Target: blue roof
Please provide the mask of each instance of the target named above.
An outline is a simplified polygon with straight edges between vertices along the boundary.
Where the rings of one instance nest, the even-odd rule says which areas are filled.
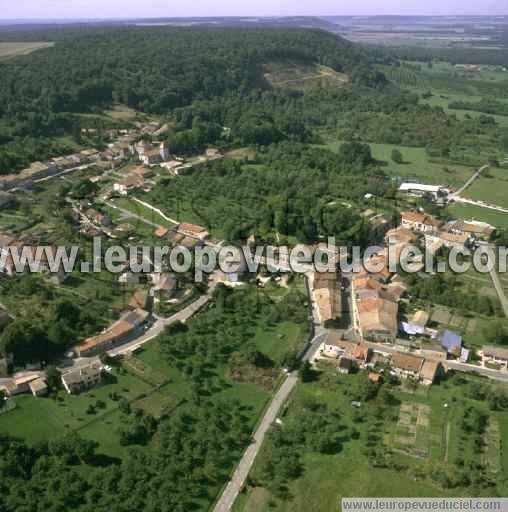
[[[452,331],[445,330],[441,337],[441,343],[443,347],[450,351],[454,349],[460,349],[462,345],[462,337],[458,334]]]

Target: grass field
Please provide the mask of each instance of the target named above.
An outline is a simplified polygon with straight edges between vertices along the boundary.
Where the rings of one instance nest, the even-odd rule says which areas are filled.
[[[39,49],[51,47],[55,44],[51,42],[0,42],[0,60],[11,58],[22,55],[27,55]]]
[[[472,110],[454,109],[449,108],[449,104],[454,101],[458,101],[477,102],[481,100],[481,96],[473,95],[469,95],[457,93],[453,93],[448,91],[435,91],[433,96],[427,99],[422,99],[421,102],[433,106],[439,106],[449,114],[456,115],[458,119],[465,119],[467,115],[472,118],[476,118],[482,115],[482,113]],[[493,117],[498,125],[504,127],[508,127],[508,116],[500,115],[495,115],[489,114],[489,116]],[[418,92],[422,93],[426,91],[420,89]]]
[[[486,175],[482,175],[471,184],[464,193],[464,196],[477,200],[485,201],[485,202],[503,207],[508,207],[508,195],[506,192],[508,189],[508,169],[500,168],[491,168],[487,170]]]
[[[135,201],[131,198],[119,198],[112,201],[112,203],[141,217],[153,223],[166,227],[170,228],[175,226],[175,224],[168,221],[163,217],[153,210]],[[139,219],[132,219],[135,223],[139,222]],[[166,216],[171,217],[167,213]]]
[[[445,161],[441,162],[437,162],[428,158],[424,148],[408,147],[404,147],[386,144],[377,144],[371,143],[370,145],[373,157],[382,163],[383,169],[386,173],[404,180],[409,179],[423,183],[436,184],[446,186],[457,187],[463,184],[474,172],[475,168],[458,165],[450,164]],[[399,164],[392,161],[391,154],[393,149],[399,149],[403,155],[404,163]],[[343,141],[329,141],[326,147],[334,151],[338,151]]]
[[[472,219],[489,223],[494,226],[500,229],[508,229],[508,214],[485,208],[473,205],[455,203],[448,206],[447,209],[450,214],[455,218]]]
[[[12,411],[0,416],[0,432],[8,433],[25,439],[32,443],[46,440],[61,436],[71,431],[76,431],[84,437],[96,440],[99,444],[101,452],[113,456],[119,456],[123,450],[119,443],[116,432],[119,422],[115,420],[117,414],[118,403],[109,398],[109,393],[117,393],[119,397],[131,401],[140,395],[150,392],[151,386],[127,372],[115,372],[116,382],[105,382],[100,386],[78,395],[69,395],[62,389],[55,398],[37,398],[30,396],[20,396],[15,398],[16,408]],[[88,406],[95,404],[99,399],[107,405],[104,409],[97,408],[96,414],[86,414]]]
[[[111,110],[106,111],[105,114],[115,120],[126,121],[130,121],[136,118],[137,114],[138,114],[136,110],[130,108],[125,105],[119,105],[114,106]]]
[[[221,390],[213,394],[215,399],[234,399],[240,401],[253,427],[260,413],[271,395],[254,384],[234,382],[229,378],[227,364],[214,369],[213,386]],[[189,397],[190,390],[188,382],[180,371],[167,363],[159,349],[157,341],[153,340],[145,345],[135,356],[155,371],[168,377],[169,383],[159,390],[162,395],[180,400],[184,400]],[[142,408],[156,412],[161,410],[161,405],[157,400],[156,395],[151,399],[143,400]]]
[[[486,69],[469,72],[458,69],[448,62],[434,62],[431,68],[427,67],[426,63],[420,62],[407,62],[408,66],[395,67],[391,66],[380,66],[380,68],[387,76],[391,80],[421,96],[424,93],[431,92],[432,96],[420,99],[421,103],[440,108],[459,119],[480,117],[482,113],[474,110],[466,109],[453,109],[449,108],[450,103],[456,101],[475,103],[486,97],[492,96],[497,101],[506,101],[506,95],[503,91],[503,85],[508,84],[508,72],[496,71]],[[500,127],[508,127],[508,116],[504,115],[490,115]]]

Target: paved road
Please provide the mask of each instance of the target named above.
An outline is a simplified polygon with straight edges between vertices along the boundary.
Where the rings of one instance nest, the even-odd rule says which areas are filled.
[[[228,483],[221,496],[214,507],[214,512],[226,512],[230,511],[237,497],[241,491],[251,468],[264,440],[266,434],[268,430],[277,417],[281,408],[298,382],[298,376],[297,372],[289,373],[281,386],[274,396],[269,406],[259,424],[254,434],[252,442],[244,453],[231,479]],[[327,331],[320,325],[319,318],[318,309],[311,294],[311,300],[314,330],[314,337],[301,356],[302,361],[309,361],[313,359],[323,341]],[[312,287],[313,275],[310,271],[306,276],[311,287]]]
[[[211,293],[209,293],[200,297],[195,301],[170,317],[166,318],[157,318],[156,320],[145,332],[135,339],[109,351],[108,354],[113,357],[133,352],[147,342],[161,334],[166,327],[178,321],[185,322],[205,306],[211,300]]]
[[[458,361],[446,360],[442,364],[448,368],[463,372],[473,372],[501,382],[508,382],[508,371],[493,370],[466,363],[462,363]],[[395,346],[386,344],[381,344],[364,341],[366,345],[377,351],[391,354],[400,351]]]
[[[137,198],[133,197],[134,201],[151,210],[163,218],[167,221],[172,223],[179,226],[180,222],[165,215],[160,209],[155,207],[149,203],[148,203]]]
[[[209,285],[207,293],[201,296],[196,300],[173,315],[167,318],[155,317],[156,321],[142,334],[135,339],[109,351],[108,354],[113,357],[119,355],[133,352],[144,344],[162,333],[165,327],[177,322],[185,322],[201,310],[211,299],[217,284],[216,274],[211,274],[209,280]]]
[[[490,209],[504,213],[508,213],[508,209],[503,207],[492,204],[487,203],[483,201],[478,201],[462,197],[461,196],[462,193],[480,176],[483,171],[489,167],[489,164],[486,164],[476,171],[466,183],[454,193],[450,195],[449,200],[452,201],[468,204],[470,204],[484,208]],[[508,163],[508,159],[500,162],[501,166]]]
[[[508,213],[508,208],[503,207],[492,204],[487,203],[483,201],[479,201],[461,197],[457,196],[452,196],[454,202],[459,203],[469,204],[483,208],[489,209],[503,213]]]
[[[473,372],[478,374],[500,382],[508,382],[508,371],[504,371],[494,370],[469,364],[459,362],[455,361],[448,360],[442,363],[450,369],[465,372]]]
[[[277,417],[280,409],[283,405],[298,381],[298,376],[296,372],[291,372],[286,379],[275,395],[270,405],[262,419],[253,437],[253,440],[245,452],[232,477],[214,508],[214,512],[226,512],[230,511],[236,499],[244,484],[265,437],[268,430]]]
[[[295,371],[288,374],[283,383],[274,396],[271,402],[253,436],[252,442],[244,453],[231,479],[228,483],[221,496],[214,508],[214,512],[229,512],[242,489],[244,485],[251,468],[264,440],[266,434],[272,424],[276,419],[279,413],[298,381],[298,373]],[[308,360],[312,359],[319,348],[325,335],[324,329],[320,329],[319,334],[314,337],[309,347],[303,356],[303,360]]]
[[[207,294],[201,296],[193,302],[173,315],[167,318],[163,318],[155,316],[155,322],[150,325],[148,329],[139,331],[132,335],[133,339],[107,352],[108,355],[112,357],[131,353],[136,350],[149,341],[161,334],[166,327],[178,321],[185,322],[201,310],[210,301],[217,283],[213,273],[210,279],[209,288]],[[59,368],[63,373],[83,366],[87,366],[92,362],[99,359],[97,357],[85,358],[74,358],[63,361]]]

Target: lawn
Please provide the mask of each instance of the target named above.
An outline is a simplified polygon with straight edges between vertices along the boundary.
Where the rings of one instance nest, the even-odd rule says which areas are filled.
[[[43,441],[58,437],[72,431],[76,431],[85,437],[96,440],[100,446],[99,451],[108,455],[117,456],[121,450],[117,440],[116,429],[119,425],[118,420],[119,416],[117,411],[118,403],[109,397],[110,393],[115,393],[120,397],[130,401],[150,390],[152,387],[129,373],[116,371],[114,375],[116,382],[110,382],[106,381],[100,386],[78,395],[69,395],[63,390],[59,391],[56,398],[37,398],[26,395],[15,397],[16,409],[0,416],[0,432],[23,438],[31,443]],[[91,405],[95,405],[99,399],[106,404],[104,409],[96,408],[96,414],[87,414],[86,410]]]
[[[146,365],[158,373],[163,375],[168,379],[169,383],[161,389],[166,392],[170,392],[174,395],[185,399],[186,394],[188,391],[188,386],[182,374],[175,368],[169,364],[160,352],[159,349],[157,340],[151,340],[136,352],[136,358],[141,360]]]
[[[170,228],[174,227],[174,223],[169,222],[163,217],[153,210],[135,201],[131,198],[119,198],[112,201],[112,203],[123,209],[127,210],[133,214],[141,217],[153,223]],[[133,218],[134,223],[139,221]],[[166,216],[171,217],[167,213]]]
[[[508,449],[506,449],[508,442],[508,413],[504,412],[496,414],[500,426],[501,434],[501,440],[503,449],[501,451],[501,459],[502,467],[505,472],[508,472]]]
[[[133,359],[138,360],[145,369],[145,375],[140,375],[127,360],[120,369],[114,369],[115,382],[109,382],[78,395],[69,395],[63,390],[59,391],[56,398],[40,398],[24,395],[15,398],[16,408],[0,416],[0,432],[20,437],[34,443],[55,438],[76,430],[81,436],[97,441],[99,445],[98,452],[115,457],[121,457],[125,449],[119,444],[117,430],[121,425],[120,421],[122,417],[118,409],[118,402],[111,399],[109,394],[114,393],[132,403],[133,408],[139,408],[157,417],[164,413],[170,413],[189,397],[189,385],[180,371],[168,364],[158,349],[157,341],[153,340],[145,345]],[[217,368],[217,382],[221,383],[221,391],[214,394],[214,399],[233,399],[241,401],[253,427],[271,394],[253,384],[231,382],[227,376],[227,368]],[[95,405],[99,399],[107,405],[104,409],[96,408],[96,414],[87,414],[86,410],[91,405]],[[162,378],[167,383],[155,389],[153,380]]]
[[[138,287],[131,285],[118,283],[118,274],[112,274],[104,268],[99,272],[94,272],[82,273],[78,267],[73,272],[59,288],[62,293],[83,299],[83,300],[104,301],[105,311],[110,311],[109,317],[111,317],[111,312],[121,310],[129,302],[132,295]],[[91,258],[85,261],[92,262]]]
[[[357,447],[348,447],[339,456],[321,455],[304,455],[305,475],[294,481],[290,487],[292,499],[286,501],[274,500],[268,492],[264,491],[261,501],[259,491],[253,496],[256,501],[255,507],[250,504],[250,499],[246,500],[244,508],[234,509],[238,512],[264,512],[268,510],[276,510],[282,512],[326,512],[340,510],[340,501],[342,497],[438,497],[446,495],[433,486],[414,481],[411,477],[387,469],[372,469],[362,458],[361,450]],[[269,507],[269,502],[276,503],[275,507]]]
[[[255,341],[259,350],[269,356],[272,360],[277,361],[289,350],[296,350],[301,349],[305,341],[306,335],[306,329],[301,325],[288,321],[279,323],[274,329],[269,330],[259,325],[256,331]]]

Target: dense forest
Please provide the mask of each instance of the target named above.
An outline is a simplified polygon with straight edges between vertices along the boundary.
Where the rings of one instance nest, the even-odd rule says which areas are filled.
[[[56,30],[51,33],[55,45],[32,54],[0,63],[2,78],[0,85],[0,172],[5,173],[23,167],[32,159],[43,159],[69,150],[69,146],[55,140],[58,136],[74,134],[79,129],[80,113],[98,112],[114,103],[120,103],[150,114],[169,115],[176,108],[188,106],[195,100],[214,101],[226,95],[235,95],[238,103],[248,97],[247,103],[257,102],[261,91],[269,91],[271,87],[264,77],[263,64],[272,61],[290,61],[305,64],[321,64],[350,75],[353,83],[365,86],[382,87],[385,83],[384,75],[370,68],[368,54],[337,36],[318,30],[287,29],[153,28],[130,28],[82,28]],[[36,30],[32,36],[43,40],[49,36],[44,30],[39,35]],[[284,107],[291,109],[291,99],[283,99]],[[286,124],[297,117],[297,110]],[[246,134],[246,141],[254,138]]]
[[[247,90],[266,86],[260,65],[272,59],[296,60],[300,62],[324,64],[338,71],[351,71],[365,62],[365,57],[355,46],[329,33],[314,30],[280,29],[248,30],[228,29],[179,29],[162,27],[149,29],[139,28],[92,30],[83,35],[58,41],[54,47],[2,64],[3,78],[0,91],[0,115],[18,115],[27,112],[51,113],[64,112],[81,112],[116,100],[147,112],[166,113],[175,107],[189,104],[194,99],[223,95],[226,91]]]

